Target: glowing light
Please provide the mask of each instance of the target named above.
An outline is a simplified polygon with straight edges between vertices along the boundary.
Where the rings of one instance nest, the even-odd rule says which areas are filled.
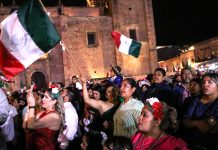
[[[194,50],[195,48],[196,47],[193,46],[189,47],[189,50]]]
[[[66,49],[63,43],[62,42],[61,40],[60,43],[61,47],[62,45],[62,50],[65,51]]]
[[[90,7],[95,7],[94,1],[92,0],[87,0],[87,6]]]
[[[48,58],[48,53],[46,53],[40,57],[39,60],[43,60]]]
[[[214,70],[218,67],[214,64],[211,64],[208,68],[210,70]]]

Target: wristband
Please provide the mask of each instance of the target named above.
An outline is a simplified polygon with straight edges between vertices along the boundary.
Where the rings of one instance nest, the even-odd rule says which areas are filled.
[[[35,110],[36,106],[29,106],[29,109],[34,108]]]

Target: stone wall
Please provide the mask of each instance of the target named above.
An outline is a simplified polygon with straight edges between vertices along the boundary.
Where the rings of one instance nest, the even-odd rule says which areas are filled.
[[[96,17],[102,15],[102,12],[100,8],[95,8],[79,7],[67,7],[61,6],[63,7],[56,6],[58,7],[47,7],[46,10],[51,13],[49,14],[53,17],[58,16],[59,14],[60,9],[59,11],[60,8],[61,10],[61,14],[67,16],[75,16],[79,17],[94,16]]]
[[[159,67],[160,67],[166,70],[167,74],[167,75],[171,75],[177,73],[175,72],[180,72],[183,67],[183,65],[189,65],[193,68],[195,67],[194,58],[194,51],[193,50],[187,51],[183,53],[182,52],[180,56],[176,57],[163,61],[158,62]],[[189,64],[186,64],[187,63]]]
[[[96,17],[67,17],[61,16],[61,25],[66,27],[62,34],[62,41],[67,49],[63,52],[64,54],[64,62],[65,82],[69,82],[73,74],[74,75],[78,75],[82,74],[85,75],[93,77],[91,78],[96,78],[105,77],[107,72],[110,68],[110,64],[116,64],[115,51],[113,42],[111,37],[112,25],[112,21],[111,17],[104,16]],[[87,42],[87,32],[95,32],[97,39],[97,47],[88,47]]]
[[[203,41],[193,45],[194,46],[195,54],[195,60],[199,62],[207,60],[214,58],[218,58],[218,37],[213,37],[213,38]]]
[[[49,53],[47,58],[43,60],[39,60],[35,62],[24,71],[14,78],[14,82],[13,89],[19,89],[21,85],[29,85],[31,82],[31,77],[34,72],[40,71],[45,75],[47,84],[50,81],[64,82],[65,84],[69,84],[72,76],[81,74],[95,78],[105,77],[110,68],[110,64],[114,65],[118,65],[122,68],[122,72],[127,76],[135,76],[144,75],[153,71],[157,66],[157,60],[156,45],[154,25],[153,19],[152,4],[152,0],[113,0],[111,7],[112,12],[111,16],[104,16],[102,8],[70,7],[50,7],[46,8],[49,15],[60,33],[62,38],[62,42],[67,49],[63,52],[60,43]],[[129,37],[129,29],[136,29],[137,33],[137,40],[142,42],[141,52],[139,58],[135,58],[121,53],[117,51],[111,37],[111,31],[116,30]],[[88,47],[87,42],[87,32],[95,32],[97,39],[97,45],[93,47]],[[12,7],[0,7],[0,19],[3,20],[11,11]]]
[[[117,64],[123,68],[124,75],[125,74],[126,74],[130,76],[134,75],[145,74],[152,72],[157,66],[157,59],[156,44],[154,24],[152,8],[152,1],[150,0],[142,1],[144,0],[133,0],[135,1],[129,0],[115,0],[113,1],[112,2],[112,8],[113,12],[112,15],[113,21],[113,25],[114,29],[125,35],[129,38],[129,29],[134,29],[136,30],[137,40],[142,42],[144,44],[141,49],[141,53],[137,59],[133,57],[122,54],[120,52],[116,52],[117,62]],[[136,66],[140,66],[141,67],[136,67]]]

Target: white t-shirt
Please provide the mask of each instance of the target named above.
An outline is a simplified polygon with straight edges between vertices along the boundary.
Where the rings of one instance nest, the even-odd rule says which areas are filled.
[[[8,106],[9,104],[6,96],[4,91],[0,88],[0,107]]]
[[[14,136],[14,122],[13,117],[17,115],[18,113],[15,107],[9,104],[8,101],[8,100],[3,90],[0,87],[0,116],[1,114],[5,114],[7,115],[7,119],[5,123],[2,125],[0,127],[2,131],[1,131],[6,141],[9,141],[13,140]]]
[[[76,87],[78,90],[82,90],[82,86],[80,82],[76,82]]]
[[[71,103],[72,102],[66,102],[64,103],[65,115],[65,123],[67,126],[67,127],[64,132],[64,133],[68,140],[72,140],[74,138],[77,131],[78,125],[78,117],[77,113],[75,109]]]
[[[11,109],[9,112],[9,114],[5,123],[2,125],[0,127],[2,131],[1,131],[5,140],[8,141],[12,141],[14,137],[14,124],[13,117],[14,113]]]

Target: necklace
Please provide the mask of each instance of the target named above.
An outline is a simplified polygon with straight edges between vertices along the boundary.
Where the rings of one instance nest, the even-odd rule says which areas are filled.
[[[163,134],[163,132],[161,132],[161,133],[157,138],[155,142],[150,146],[148,150],[151,150],[156,146]],[[133,146],[133,147],[137,147],[135,146],[143,139],[144,135],[142,135]],[[143,142],[144,144],[143,140],[140,147],[140,150],[143,150]]]
[[[154,147],[155,146],[156,146],[160,139],[163,134],[163,132],[161,132],[161,133],[158,137],[156,141],[150,146],[148,150],[152,150]],[[142,147],[141,146],[141,148],[142,148]]]

